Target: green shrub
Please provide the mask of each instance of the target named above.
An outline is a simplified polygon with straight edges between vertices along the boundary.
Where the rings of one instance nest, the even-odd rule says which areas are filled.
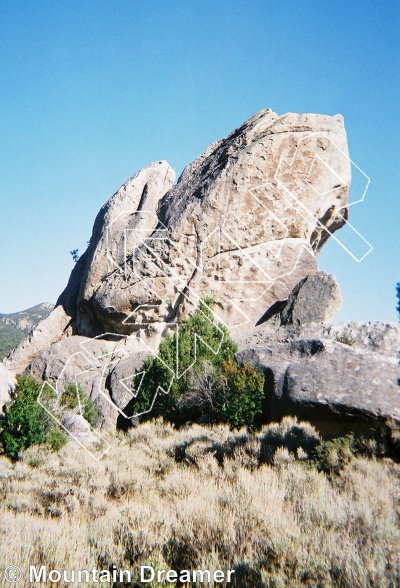
[[[354,436],[352,434],[345,436],[332,439],[324,442],[315,448],[313,455],[313,460],[318,470],[328,474],[333,474],[337,475],[355,458]]]
[[[52,451],[57,452],[61,450],[65,445],[68,441],[68,437],[59,427],[55,427],[50,430],[45,439],[46,443],[51,447]]]
[[[99,416],[99,411],[92,401],[83,391],[80,385],[72,384],[68,384],[64,389],[60,397],[60,405],[61,409],[74,410],[79,407],[80,403],[81,414],[92,427],[96,426]]]
[[[6,403],[3,410],[4,416],[0,420],[0,446],[1,452],[14,461],[18,459],[22,451],[28,448],[45,442],[49,444],[53,451],[58,451],[64,446],[68,439],[64,432],[57,427],[54,427],[54,423],[50,416],[37,401],[42,385],[31,377],[17,376],[17,385],[15,389],[15,399]],[[99,414],[98,410],[80,387],[73,384],[66,386],[59,401],[61,410],[75,410],[80,404],[83,417],[94,427],[97,422]],[[51,386],[45,386],[40,401],[50,404],[56,399],[56,395],[53,391]]]
[[[355,341],[350,338],[346,333],[345,333],[340,336],[338,334],[336,337],[337,341],[341,343],[349,346],[353,346],[355,343]]]
[[[17,385],[15,389],[16,398],[6,403],[3,409],[4,414],[4,418],[0,419],[0,446],[2,451],[5,455],[13,460],[17,460],[21,451],[33,445],[42,443],[51,426],[50,418],[44,410],[37,402],[37,398],[40,392],[41,387],[40,383],[29,377],[17,376]]]
[[[262,374],[249,364],[240,366],[229,357],[218,370],[207,361],[202,361],[192,369],[189,379],[189,390],[181,395],[176,404],[176,410],[182,420],[195,420],[202,416],[207,414],[212,422],[228,423],[231,428],[239,428],[243,426],[253,429],[257,423],[257,417],[261,416],[264,397],[264,378]]]
[[[149,357],[138,371],[145,372],[140,390],[140,397],[132,403],[133,413],[140,413],[152,409],[149,413],[142,415],[141,419],[144,420],[160,416],[178,426],[190,418],[196,418],[206,413],[211,413],[214,419],[223,422],[229,422],[232,427],[253,426],[256,415],[260,413],[263,397],[263,376],[250,366],[239,367],[234,361],[234,355],[238,348],[235,342],[230,338],[228,329],[222,325],[213,323],[213,300],[206,297],[194,314],[187,319],[180,325],[178,338],[176,333],[168,336],[161,342],[157,358]],[[206,365],[211,366],[208,374],[210,394],[197,395],[198,402],[181,402],[193,389],[193,374],[199,373]],[[172,380],[176,367],[176,350],[178,343],[178,354],[179,377]],[[139,377],[133,379],[132,387],[137,388]],[[158,389],[159,390],[153,407],[152,401]]]
[[[240,428],[245,425],[249,429],[253,429],[257,422],[257,418],[262,412],[262,405],[264,397],[264,376],[255,368],[249,364],[239,365],[229,357],[222,367],[222,375],[226,382],[226,390],[224,400],[220,407],[221,420],[230,424],[231,428]]]

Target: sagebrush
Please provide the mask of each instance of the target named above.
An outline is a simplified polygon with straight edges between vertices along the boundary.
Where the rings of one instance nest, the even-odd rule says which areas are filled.
[[[247,588],[368,588],[394,588],[400,585],[400,467],[390,460],[353,456],[334,477],[319,470],[310,456],[319,438],[317,432],[309,424],[286,418],[283,422],[264,427],[255,435],[244,430],[234,433],[225,425],[210,427],[193,426],[179,431],[160,420],[110,437],[112,448],[98,463],[71,442],[58,453],[52,453],[47,446],[33,446],[15,463],[0,457],[1,560],[20,564],[24,570],[45,561],[50,569],[107,569],[113,563],[120,569],[131,568],[134,578],[140,565],[152,565],[158,569],[179,569],[183,566],[207,569],[236,569],[234,587]],[[21,581],[20,588],[30,585]]]

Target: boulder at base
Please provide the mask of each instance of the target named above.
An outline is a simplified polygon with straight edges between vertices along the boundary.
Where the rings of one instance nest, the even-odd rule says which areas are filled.
[[[314,274],[307,276],[297,284],[290,295],[286,304],[281,313],[281,324],[295,324],[299,325],[307,323],[320,323],[318,322],[330,323],[334,320],[341,307],[342,301],[341,293],[337,282],[333,275],[324,272],[315,272]]]
[[[267,421],[279,420],[286,415],[296,416],[317,426],[322,434],[353,432],[370,432],[390,421],[400,425],[400,367],[399,362],[400,326],[393,323],[348,323],[333,325],[312,323],[304,326],[281,326],[277,328],[261,325],[239,340],[240,350],[236,357],[240,363],[249,362],[259,367],[266,375],[266,394],[268,402]]]

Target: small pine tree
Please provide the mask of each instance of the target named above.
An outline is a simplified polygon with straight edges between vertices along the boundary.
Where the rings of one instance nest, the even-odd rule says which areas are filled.
[[[40,383],[29,377],[17,376],[17,385],[15,389],[16,398],[6,403],[3,408],[4,416],[0,421],[0,446],[4,454],[14,461],[18,459],[20,452],[32,445],[42,443],[51,427],[50,417],[37,402],[37,398],[40,392],[41,387]]]
[[[145,372],[141,385],[139,397],[132,404],[132,415],[151,410],[146,414],[142,415],[141,420],[151,419],[160,416],[178,426],[186,420],[187,414],[177,409],[178,401],[191,390],[191,369],[195,369],[194,362],[197,366],[206,363],[212,365],[215,380],[226,382],[224,386],[216,386],[215,401],[221,407],[218,411],[217,420],[230,423],[232,427],[252,426],[256,414],[260,412],[263,395],[263,376],[250,366],[238,367],[233,358],[238,348],[235,342],[230,338],[228,329],[222,325],[213,322],[213,300],[205,297],[197,311],[180,325],[179,332],[168,336],[161,342],[157,358],[149,356],[138,372]],[[176,352],[178,344],[178,362],[180,377],[173,377],[176,367]],[[136,390],[141,376],[133,377],[132,387]],[[152,402],[158,389],[158,394],[152,407]],[[225,396],[228,400],[224,405]]]
[[[189,387],[189,367],[196,361],[208,360],[215,366],[221,368],[224,361],[233,357],[238,348],[235,342],[230,338],[228,329],[222,325],[216,325],[213,321],[212,309],[213,303],[212,299],[205,297],[197,311],[180,325],[179,332],[168,336],[161,342],[157,358],[150,356],[144,363],[139,371],[145,373],[140,389],[140,397],[132,406],[134,413],[141,413],[150,409],[152,401],[158,388],[160,390],[150,414],[143,415],[142,420],[162,416],[167,420],[177,423],[179,420],[176,409],[176,403],[178,399]],[[176,369],[176,350],[178,344],[178,364],[181,377],[173,379],[171,387],[170,384]],[[138,378],[134,378],[132,388],[136,388]],[[169,390],[168,394],[162,392]]]
[[[397,310],[399,314],[399,322],[400,320],[400,283],[397,283],[396,288],[397,295],[398,301]]]
[[[79,249],[75,249],[71,251],[70,252],[70,253],[73,259],[74,263],[77,263],[80,257],[78,251],[79,253]]]

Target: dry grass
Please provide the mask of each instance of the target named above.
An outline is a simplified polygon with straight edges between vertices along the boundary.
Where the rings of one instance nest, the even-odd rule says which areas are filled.
[[[30,565],[46,564],[48,569],[107,569],[113,562],[122,569],[129,568],[136,574],[137,566],[146,564],[165,569],[227,569],[236,567],[236,586],[247,588],[255,587],[394,588],[400,585],[400,467],[387,459],[379,461],[358,458],[352,461],[340,475],[330,479],[307,463],[307,449],[315,434],[311,427],[286,419],[283,424],[271,426],[255,437],[242,432],[233,435],[226,427],[203,428],[197,425],[178,432],[160,422],[142,425],[126,434],[117,434],[106,457],[97,463],[84,451],[69,444],[56,454],[43,447],[32,447],[15,466],[5,458],[0,458],[0,561],[4,564],[15,564],[27,570]],[[17,587],[31,586],[21,580]]]

